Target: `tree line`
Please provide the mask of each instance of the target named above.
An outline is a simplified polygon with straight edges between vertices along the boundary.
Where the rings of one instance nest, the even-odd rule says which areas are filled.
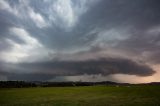
[[[118,83],[108,81],[102,82],[49,82],[33,81],[34,82],[30,81],[32,82],[24,81],[0,81],[0,88],[16,88],[31,87],[60,87],[75,86],[87,86],[102,85],[115,85]]]
[[[119,87],[117,86],[123,86],[138,85],[160,85],[160,82],[156,82],[146,83],[136,84],[122,83],[118,83],[110,81],[96,82],[80,82],[82,81],[76,82],[51,82],[35,81],[0,81],[0,88],[19,88],[34,87],[69,87],[69,86],[73,87],[80,86],[93,86],[98,85],[115,86]]]

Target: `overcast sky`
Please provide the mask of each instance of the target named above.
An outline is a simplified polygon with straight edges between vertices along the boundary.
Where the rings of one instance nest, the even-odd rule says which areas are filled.
[[[0,0],[0,80],[16,80],[39,81],[105,81],[107,80],[119,82],[128,82],[132,83],[151,82],[160,81],[160,5],[160,0]]]

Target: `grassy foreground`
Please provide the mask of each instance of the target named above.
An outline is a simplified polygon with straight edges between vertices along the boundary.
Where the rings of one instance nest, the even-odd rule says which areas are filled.
[[[146,85],[144,86],[134,86],[128,87],[122,86],[118,87],[112,86],[100,86],[80,87],[58,87],[38,88],[10,88],[0,89],[0,106],[110,106],[114,105],[119,106],[125,105],[130,106],[160,106],[160,86],[152,86]]]

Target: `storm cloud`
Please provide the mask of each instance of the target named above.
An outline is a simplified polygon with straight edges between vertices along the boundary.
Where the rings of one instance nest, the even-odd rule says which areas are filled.
[[[152,79],[160,75],[158,68],[160,64],[160,60],[159,56],[160,52],[160,16],[159,12],[160,8],[159,4],[159,0],[122,0],[118,1],[108,0],[56,0],[49,0],[1,0],[0,3],[0,75],[0,79],[19,80],[49,80],[58,76],[74,76],[87,74],[88,75],[96,75],[100,74],[103,76],[107,77],[111,75],[121,74],[130,76],[133,75],[145,78],[152,77]]]
[[[26,67],[36,70],[43,70],[40,72],[44,73],[42,72],[50,73],[54,75],[74,75],[91,74],[99,74],[106,75],[119,73],[124,74],[136,75],[141,76],[148,76],[154,74],[154,72],[149,66],[142,64],[137,63],[131,60],[125,59],[121,59],[115,58],[117,59],[109,58],[107,59],[90,60],[82,61],[63,61],[45,62],[36,63],[26,64],[20,64],[21,67],[28,68]]]
[[[100,74],[104,76],[110,75],[113,74],[124,74],[142,76],[150,76],[154,74],[156,72],[149,67],[149,66],[139,63],[133,61],[128,59],[116,58],[100,58],[102,59],[79,61],[55,61],[43,62],[29,63],[11,64],[9,64],[9,66],[11,65],[15,68],[12,74],[1,72],[1,74],[7,75],[9,79],[15,80],[17,75],[17,79],[30,80],[30,79],[35,80],[47,80],[45,79],[49,80],[55,77],[56,76],[75,76],[87,74],[88,75],[96,75]],[[21,71],[23,72],[27,71],[30,73],[21,73]],[[13,67],[12,68],[13,71]]]

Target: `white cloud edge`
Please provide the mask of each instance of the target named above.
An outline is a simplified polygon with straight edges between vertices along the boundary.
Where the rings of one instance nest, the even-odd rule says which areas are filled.
[[[38,39],[35,38],[29,34],[26,30],[22,28],[13,27],[9,29],[9,33],[10,32],[12,36],[18,37],[20,39],[25,42],[24,44],[20,44],[16,42],[12,39],[8,38],[5,39],[8,44],[11,45],[11,49],[6,51],[1,51],[1,55],[0,60],[3,61],[15,63],[22,62],[29,62],[38,61],[45,58],[45,59],[49,59],[49,57],[48,53],[53,53],[53,50],[47,49],[49,48],[44,47],[44,45],[39,42]]]

